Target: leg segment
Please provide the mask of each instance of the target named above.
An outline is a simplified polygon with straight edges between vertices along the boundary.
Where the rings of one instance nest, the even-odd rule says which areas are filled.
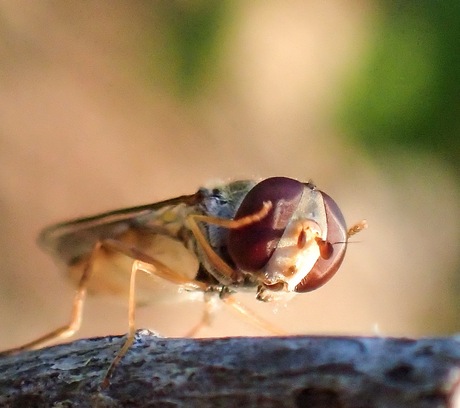
[[[79,282],[73,301],[71,314],[69,323],[50,332],[35,340],[25,344],[19,347],[4,351],[0,354],[15,354],[23,351],[42,347],[47,344],[58,339],[62,339],[70,337],[76,333],[80,329],[82,318],[83,307],[86,296],[87,287],[87,283],[90,278],[91,274],[92,265],[94,258],[101,247],[101,243],[97,243],[88,259]]]
[[[214,303],[214,298],[215,293],[211,292],[204,292],[204,308],[202,316],[198,323],[193,326],[188,332],[184,334],[184,337],[195,337],[200,330],[206,326],[210,326],[213,315]]]
[[[118,352],[116,356],[112,361],[104,377],[102,384],[103,389],[109,385],[111,377],[116,367],[122,358],[130,348],[134,340],[135,334],[135,311],[136,307],[135,298],[135,284],[136,274],[139,270],[151,274],[152,272],[152,267],[143,263],[142,261],[135,260],[132,265],[130,280],[128,310],[128,332],[127,337],[122,347]]]
[[[225,219],[199,214],[190,214],[187,219],[190,229],[212,265],[221,275],[214,277],[219,280],[219,282],[225,285],[234,282],[234,271],[213,249],[199,227],[197,222],[202,222],[220,226],[229,229],[237,229],[257,222],[266,217],[272,207],[272,202],[264,202],[262,207],[258,212],[241,218],[236,220],[232,219]]]
[[[221,297],[222,300],[226,305],[231,306],[231,309],[237,312],[253,325],[260,328],[265,331],[271,333],[275,335],[287,335],[287,333],[273,324],[266,320],[261,318],[255,313],[243,305],[239,302],[228,292],[222,292]]]
[[[128,332],[127,337],[123,345],[111,363],[104,377],[101,387],[104,389],[110,384],[110,379],[114,371],[121,360],[133,343],[135,336],[135,313],[136,303],[135,298],[136,274],[139,271],[154,275],[191,290],[202,291],[206,291],[207,285],[201,282],[186,278],[172,270],[164,264],[132,246],[128,245],[121,241],[113,239],[106,239],[101,244],[107,249],[121,253],[133,259],[133,263],[131,269],[128,308]]]

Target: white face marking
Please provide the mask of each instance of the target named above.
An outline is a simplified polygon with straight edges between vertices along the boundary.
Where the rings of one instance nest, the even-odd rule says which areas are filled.
[[[318,225],[314,221],[308,220],[298,220],[295,222],[291,222],[288,226],[276,249],[265,268],[265,275],[270,282],[286,282],[286,291],[294,291],[295,288],[308,273],[312,268],[320,255],[320,250],[316,238],[322,235]],[[306,235],[305,244],[302,249],[298,247],[298,238],[302,228]]]
[[[320,255],[320,249],[316,239],[318,238],[325,240],[327,236],[327,221],[325,212],[324,203],[321,192],[306,188],[299,203],[298,208],[292,218],[285,230],[273,254],[264,269],[265,283],[269,285],[281,282],[285,284],[284,290],[289,291],[294,291],[295,287],[304,279],[314,266]],[[304,245],[300,248],[298,244],[300,234],[303,229],[305,236]]]

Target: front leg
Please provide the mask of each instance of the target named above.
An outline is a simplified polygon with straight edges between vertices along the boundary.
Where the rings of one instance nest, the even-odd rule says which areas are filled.
[[[240,283],[243,277],[241,273],[230,266],[216,253],[199,227],[197,222],[202,222],[219,226],[229,229],[238,229],[257,222],[266,217],[272,207],[272,202],[264,202],[262,208],[257,212],[238,219],[227,219],[198,214],[190,214],[187,218],[188,226],[192,232],[198,244],[204,252],[215,271],[208,271],[223,285],[230,285]]]

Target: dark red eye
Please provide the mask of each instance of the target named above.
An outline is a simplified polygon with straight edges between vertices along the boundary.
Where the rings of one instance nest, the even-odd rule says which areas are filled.
[[[324,202],[327,221],[327,237],[325,241],[320,244],[320,256],[310,272],[306,276],[295,288],[295,292],[306,292],[314,290],[325,284],[336,273],[342,262],[345,254],[347,243],[347,230],[344,218],[340,210],[334,200],[324,192],[321,192]]]
[[[264,267],[275,250],[284,231],[298,205],[305,187],[303,183],[289,178],[281,177],[274,177],[261,181],[246,195],[235,216],[238,219],[259,212],[265,202],[270,201],[273,206],[267,216],[257,222],[241,228],[230,230],[228,238],[228,248],[231,258],[240,269],[248,271],[257,271]]]

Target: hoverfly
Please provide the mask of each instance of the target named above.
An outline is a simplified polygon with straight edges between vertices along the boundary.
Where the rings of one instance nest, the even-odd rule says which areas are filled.
[[[348,238],[366,227],[365,220],[347,230],[343,215],[334,200],[309,182],[305,183],[285,177],[272,177],[259,182],[252,180],[237,181],[211,189],[202,187],[196,193],[142,206],[114,211],[91,217],[74,220],[50,226],[42,231],[39,237],[39,245],[65,265],[77,287],[69,323],[34,341],[6,352],[11,353],[38,347],[52,340],[71,336],[80,328],[85,292],[108,293],[127,296],[129,304],[129,330],[127,339],[108,369],[103,384],[107,385],[114,368],[133,343],[135,331],[135,308],[137,304],[169,297],[173,293],[215,294],[254,323],[271,331],[276,331],[271,324],[259,318],[236,301],[231,294],[244,290],[254,291],[258,300],[267,302],[278,298],[284,294],[301,293],[311,291],[323,285],[336,273],[344,258]],[[206,309],[201,324],[207,320]]]

